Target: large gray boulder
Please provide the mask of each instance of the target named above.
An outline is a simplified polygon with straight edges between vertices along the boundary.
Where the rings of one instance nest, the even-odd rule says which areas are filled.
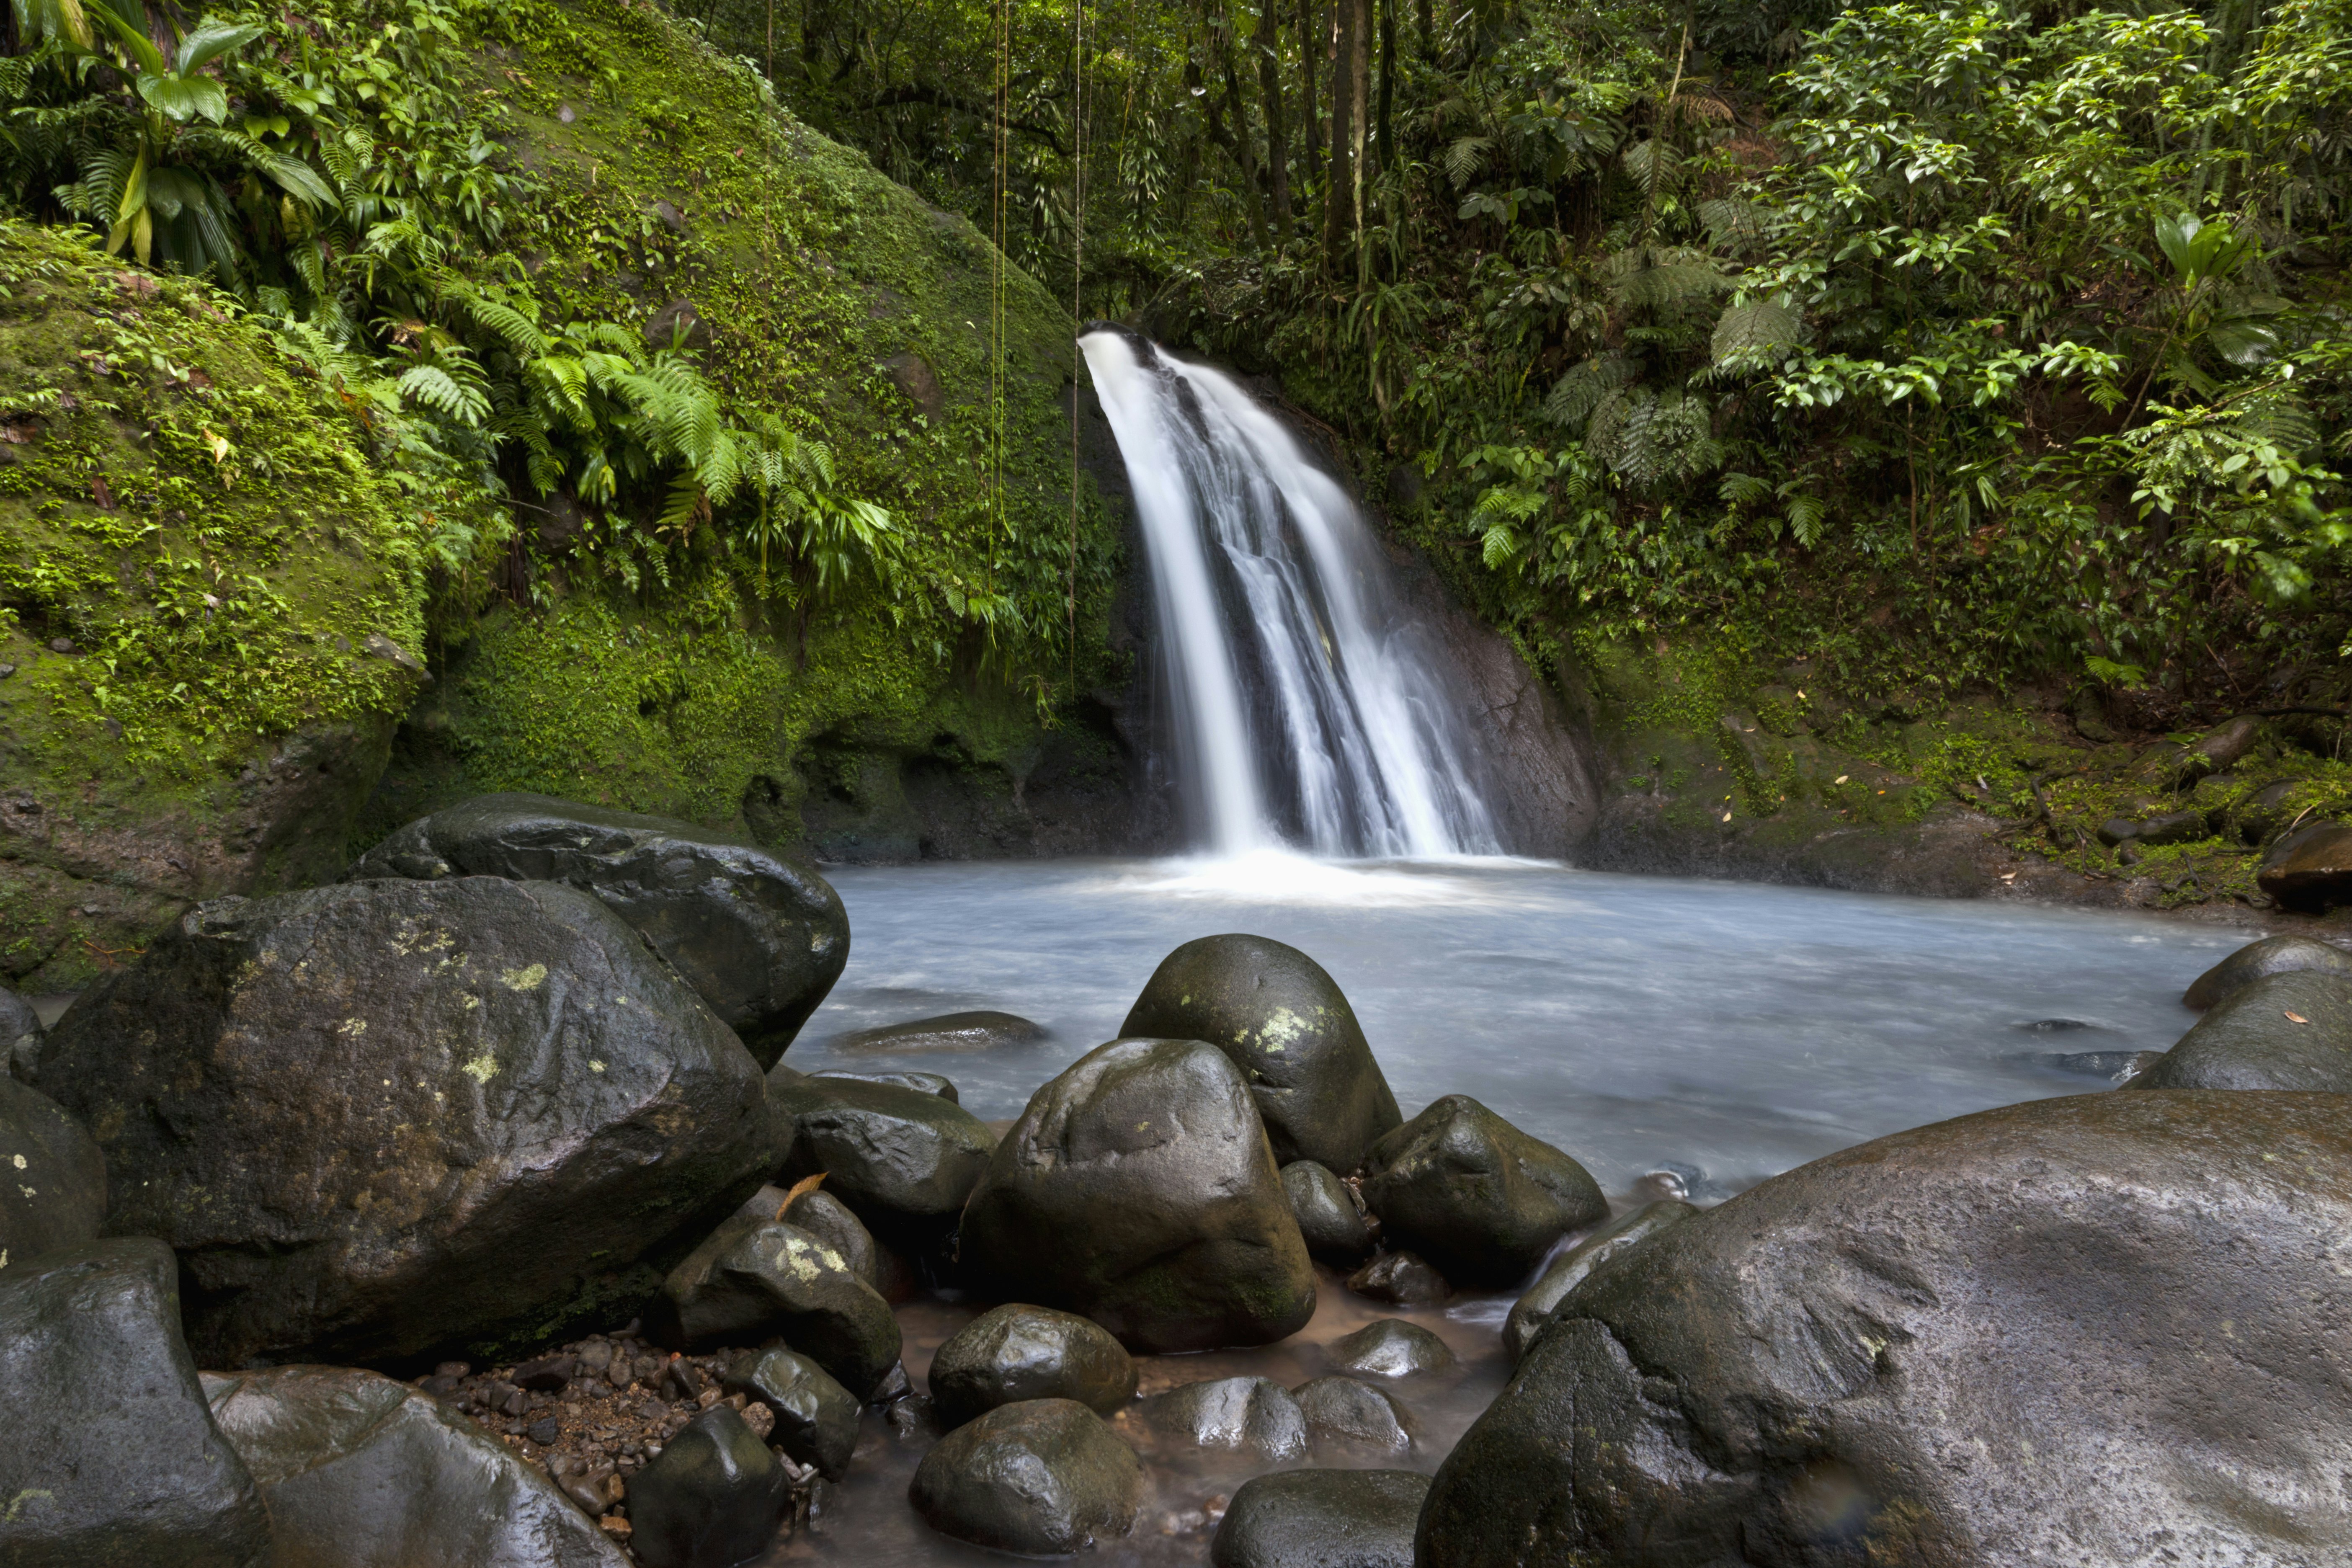
[[[1202,1039],[1223,1050],[1241,1070],[1263,1120],[1278,1164],[1310,1159],[1343,1175],[1357,1171],[1370,1145],[1402,1120],[1397,1103],[1343,993],[1309,955],[1276,941],[1246,934],[1226,934],[1191,941],[1171,952],[1151,976],[1120,1029],[1123,1037]]]
[[[996,1141],[986,1125],[950,1099],[915,1088],[841,1078],[810,1078],[780,1064],[769,1075],[769,1101],[791,1130],[791,1146],[780,1174],[787,1181],[823,1172],[825,1192],[844,1202],[875,1234],[898,1245],[923,1246],[951,1226],[986,1167]]]
[[[1569,1293],[1601,1265],[1670,1226],[1701,1212],[1686,1203],[1669,1199],[1644,1205],[1600,1229],[1556,1258],[1510,1309],[1502,1333],[1507,1352],[1514,1363],[1523,1358]]]
[[[438,1399],[377,1373],[341,1367],[289,1366],[229,1375],[204,1374],[203,1383],[215,1419],[257,1483],[269,1514],[273,1567],[316,1564],[362,1568],[628,1568],[629,1558],[541,1470]]]
[[[97,1145],[84,1130],[48,1098],[0,1073],[0,1279],[13,1265],[21,1268],[39,1254],[95,1240],[106,1215],[106,1165]]]
[[[1378,1142],[1368,1156],[1362,1196],[1381,1220],[1388,1244],[1417,1251],[1454,1283],[1505,1288],[1518,1284],[1539,1264],[1554,1243],[1570,1231],[1606,1217],[1607,1201],[1585,1169],[1560,1150],[1526,1133],[1468,1096],[1447,1095]]]
[[[2315,969],[2271,973],[2249,982],[2212,1006],[2169,1050],[2159,1055],[2126,1084],[2126,1089],[2291,1089],[2352,1092],[2352,976]]]
[[[1979,1568],[2041,1563],[2095,1568],[2167,1563],[2315,1568],[2352,1560],[2352,1405],[2345,1370],[2352,1365],[2352,1116],[2343,1095],[2181,1091],[2093,1095],[2029,1102],[1883,1138],[1777,1177],[1619,1256],[1571,1292],[1512,1381],[1442,1466],[1419,1528],[1421,1568],[1735,1563],[1761,1568],[1886,1562]]]
[[[269,1557],[269,1519],[255,1480],[214,1422],[179,1327],[178,1269],[168,1248],[152,1239],[121,1239],[87,1244],[0,1276],[0,1561],[12,1568],[258,1568]]]
[[[200,904],[131,968],[110,973],[81,997],[44,1047],[39,1085],[91,1130],[110,1165],[110,1231],[161,1237],[178,1251],[190,1285],[188,1334],[201,1360],[235,1367],[257,1356],[358,1362],[404,1356],[518,1329],[559,1332],[563,1303],[593,1295],[649,1250],[687,1244],[753,1192],[783,1154],[757,1062],[637,934],[595,898],[559,883],[464,878],[344,883],[266,900]]]
[[[1234,1493],[1210,1546],[1213,1568],[1413,1568],[1414,1527],[1432,1481],[1428,1476],[1409,1471],[1379,1469],[1309,1469],[1260,1476],[1244,1483]]]
[[[352,879],[492,876],[520,880],[563,882],[592,893],[646,938],[739,1037],[764,1068],[777,1059],[838,978],[849,952],[846,913],[832,887],[810,867],[746,838],[681,821],[511,792],[478,797],[408,824],[362,856],[349,872]]]
[[[901,1331],[887,1304],[840,1254],[802,1228],[788,1223],[750,1221],[740,1215],[725,1223],[670,1272],[646,1314],[647,1331],[656,1341],[675,1351],[698,1352],[723,1346],[750,1346],[780,1334],[861,1400],[870,1397],[899,1361]]]
[[[1248,1089],[1225,1055],[1197,1040],[1119,1039],[1097,1048],[1039,1089],[994,1153],[963,1215],[961,1257],[991,1294],[1062,1308],[1094,1320],[1134,1350],[1165,1352],[1272,1342],[1304,1326],[1315,1307],[1314,1272]]]
[[[982,1314],[940,1345],[930,1365],[928,1383],[942,1427],[954,1427],[1002,1405],[1039,1398],[1073,1398],[1105,1415],[1115,1414],[1134,1397],[1139,1378],[1132,1358],[1111,1334],[1089,1320],[1046,1308],[1006,1303]]]
[[[2317,971],[2352,977],[2352,952],[2315,939],[2295,934],[2267,937],[2240,948],[2200,974],[2188,988],[2181,998],[2184,1005],[2200,1010],[2210,1008],[2251,982],[2273,973],[2299,971]]]
[[[931,1528],[961,1542],[1029,1556],[1066,1556],[1128,1533],[1140,1505],[1145,1482],[1135,1453],[1087,1405],[1066,1399],[1043,1399],[1002,1405],[948,1434],[921,1460],[909,1488],[909,1499]]]

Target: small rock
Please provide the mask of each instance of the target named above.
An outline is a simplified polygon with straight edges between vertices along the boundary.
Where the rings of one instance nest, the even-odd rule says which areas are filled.
[[[1504,1346],[1515,1364],[1523,1358],[1568,1294],[1605,1262],[1634,1247],[1670,1226],[1695,1216],[1699,1211],[1685,1202],[1667,1200],[1647,1204],[1599,1230],[1553,1261],[1512,1308],[1504,1326]]]
[[[923,1458],[909,1488],[910,1501],[934,1530],[958,1540],[1001,1551],[1035,1556],[1067,1555],[1128,1533],[1139,1510],[1144,1489],[1143,1470],[1135,1455],[1090,1408],[1074,1400],[1045,1399],[1002,1405],[951,1431]]]
[[[912,1089],[943,1099],[951,1103],[960,1103],[960,1093],[952,1081],[941,1075],[914,1070],[873,1070],[827,1069],[808,1076],[817,1079],[876,1083]]]
[[[1452,1291],[1444,1277],[1412,1252],[1391,1252],[1372,1259],[1347,1279],[1347,1288],[1359,1295],[1394,1305],[1406,1306],[1430,1305],[1445,1300]]]
[[[1328,1348],[1332,1364],[1342,1373],[1393,1378],[1444,1371],[1454,1365],[1454,1355],[1444,1340],[1426,1328],[1402,1320],[1383,1318],[1332,1342]]]
[[[2263,939],[2240,948],[2200,975],[2182,994],[2183,1005],[2200,1011],[2211,1007],[2247,984],[2269,974],[2296,971],[2318,971],[2352,976],[2352,952],[2326,942],[2298,935],[2280,935]]]
[[[1047,1037],[1047,1031],[1031,1020],[1007,1013],[982,1010],[956,1013],[848,1033],[835,1037],[828,1043],[837,1050],[929,1052],[981,1050],[1033,1044]]]
[[[1311,1255],[1344,1265],[1355,1265],[1372,1250],[1373,1238],[1364,1217],[1361,1203],[1351,1188],[1326,1166],[1310,1161],[1297,1161],[1281,1168],[1282,1184]]]
[[[1408,1470],[1304,1470],[1259,1476],[1235,1490],[1211,1545],[1213,1568],[1412,1568],[1415,1528],[1432,1478]]]
[[[812,1467],[835,1480],[845,1475],[857,1439],[860,1413],[859,1401],[813,1361],[786,1348],[775,1347],[743,1359],[725,1379],[726,1389],[756,1399],[774,1418],[770,1438],[799,1464]]]
[[[2180,1039],[2125,1086],[2131,1090],[2196,1089],[2352,1091],[2352,976],[2326,970],[2295,970],[2264,975],[2243,985],[2212,1006]]]
[[[1344,1374],[1316,1378],[1294,1391],[1310,1436],[1318,1442],[1360,1446],[1400,1451],[1411,1448],[1414,1424],[1406,1408],[1384,1391]]]
[[[1148,1434],[1192,1446],[1248,1453],[1278,1464],[1305,1457],[1308,1446],[1305,1418],[1294,1395],[1280,1384],[1264,1377],[1240,1376],[1190,1384],[1146,1398],[1133,1406],[1129,1419]]]
[[[70,639],[63,637],[52,638],[47,646],[51,651],[61,655],[71,654],[76,647]]]
[[[2352,826],[2330,821],[2307,826],[2280,838],[2268,851],[2258,868],[2256,879],[2260,889],[2288,910],[2316,911],[2352,900]]]
[[[1088,1319],[1040,1307],[1011,1303],[992,1309],[952,1336],[936,1352],[928,1380],[941,1423],[952,1429],[999,1405],[1036,1399],[1074,1399],[1108,1416],[1133,1399],[1139,1375],[1130,1356],[1113,1336]]]
[[[1554,1146],[1531,1137],[1468,1096],[1448,1095],[1379,1141],[1369,1155],[1362,1194],[1391,1243],[1422,1253],[1452,1281],[1507,1289],[1524,1280],[1562,1235],[1607,1217],[1608,1203],[1585,1168]]]
[[[526,1429],[526,1435],[530,1442],[541,1447],[551,1447],[557,1442],[561,1432],[556,1417],[549,1416],[530,1424]]]
[[[647,1316],[653,1336],[674,1350],[692,1352],[781,1334],[862,1400],[875,1390],[898,1361],[901,1331],[887,1303],[852,1270],[839,1254],[794,1225],[772,1223],[744,1227],[730,1220],[668,1275]]]
[[[790,1501],[790,1481],[772,1453],[734,1410],[721,1404],[696,1417],[629,1483],[628,1499],[632,1549],[644,1568],[730,1568],[767,1549]]]
[[[426,673],[425,666],[417,657],[381,633],[370,633],[362,640],[361,648],[366,655],[386,660],[413,674],[423,675]]]

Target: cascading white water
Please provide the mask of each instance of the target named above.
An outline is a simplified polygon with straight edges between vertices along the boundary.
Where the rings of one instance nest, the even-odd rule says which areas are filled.
[[[1149,551],[1164,669],[1174,709],[1180,784],[1207,850],[1227,856],[1286,845],[1326,856],[1423,858],[1499,853],[1493,818],[1467,765],[1477,742],[1446,689],[1433,649],[1400,609],[1384,561],[1342,487],[1307,459],[1289,430],[1227,375],[1176,360],[1139,335],[1102,328],[1080,339],[1099,399],[1121,448]]]

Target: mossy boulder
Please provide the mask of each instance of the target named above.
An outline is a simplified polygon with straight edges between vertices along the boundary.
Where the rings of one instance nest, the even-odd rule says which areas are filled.
[[[0,973],[27,991],[73,989],[204,898],[272,890],[331,876],[422,673],[424,573],[418,543],[431,524],[383,471],[359,421],[204,284],[136,272],[66,233],[0,222]]]

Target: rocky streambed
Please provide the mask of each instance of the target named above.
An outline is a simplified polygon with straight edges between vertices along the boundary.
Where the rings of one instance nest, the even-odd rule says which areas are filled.
[[[1403,1103],[1349,996],[1300,945],[1241,934],[1175,942],[1094,1046],[983,1008],[850,1030],[784,1056],[843,970],[850,938],[842,900],[808,868],[687,825],[506,795],[412,824],[328,888],[205,905],[44,1030],[14,1011],[0,1099],[0,1560],[30,1565],[914,1563],[1089,1553],[1109,1562],[1263,1568],[1339,1564],[2344,1562],[2352,1531],[2352,978],[2339,949],[2292,935],[2179,967],[2201,1016],[2176,1043],[2090,1018],[2023,1019],[2115,1035],[2070,1068],[2019,1030],[2023,1093],[1981,1079],[1969,1113],[1937,1121],[1931,1072],[1898,1128],[1759,1179],[1557,1131],[1546,1104],[1457,1055],[1416,1053]]]

